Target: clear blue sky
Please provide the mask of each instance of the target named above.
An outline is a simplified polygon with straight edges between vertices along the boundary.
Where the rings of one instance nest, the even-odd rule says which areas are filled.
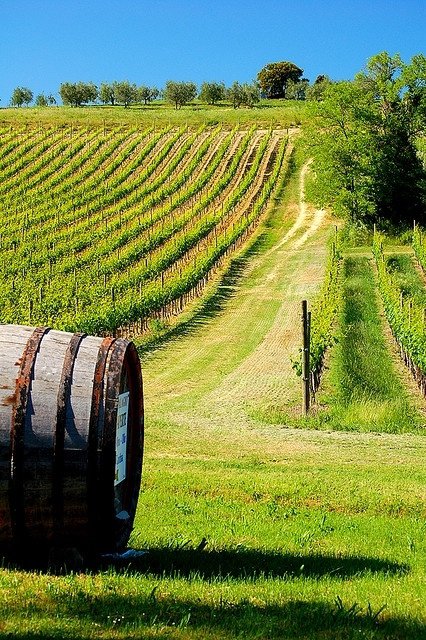
[[[318,74],[327,74],[333,79],[350,79],[362,68],[369,57],[383,50],[400,54],[406,62],[416,53],[426,53],[426,0],[0,0],[0,105],[7,106],[14,86],[27,86],[36,94],[41,92],[57,94],[60,82],[128,80],[137,83],[162,88],[167,80],[202,82],[207,80],[224,82],[228,85],[234,81],[249,82],[266,63],[284,60],[292,61],[304,70],[304,75],[313,81]]]

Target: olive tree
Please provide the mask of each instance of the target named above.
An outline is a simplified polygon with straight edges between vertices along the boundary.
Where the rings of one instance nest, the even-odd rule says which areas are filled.
[[[240,84],[237,80],[226,90],[226,97],[232,104],[235,109],[244,106],[251,107],[260,101],[260,91],[258,86],[256,83],[248,84],[249,83]]]
[[[114,88],[113,84],[103,82],[100,86],[99,91],[99,98],[103,104],[108,104],[115,105],[115,95]]]
[[[131,83],[127,81],[122,81],[120,82],[114,82],[113,86],[115,101],[120,104],[123,104],[126,109],[131,103],[136,102],[138,97],[138,93],[136,85]]]
[[[197,96],[197,88],[195,84],[191,82],[183,82],[167,81],[164,92],[164,97],[166,101],[174,104],[176,109],[178,109],[192,100]]]
[[[202,102],[212,105],[215,105],[216,103],[225,99],[226,89],[224,83],[210,82],[202,82],[199,98]]]
[[[73,83],[65,82],[60,85],[59,92],[64,105],[68,105],[77,107],[91,102],[95,102],[98,96],[98,87],[92,82],[87,83],[83,82]]]
[[[11,102],[10,100],[12,106],[22,107],[24,104],[27,105],[33,100],[33,92],[29,88],[25,87],[16,87],[12,93]]]
[[[36,96],[35,101],[35,105],[39,107],[45,107],[49,106],[49,102],[47,97],[43,94],[40,94]]]
[[[142,86],[138,87],[137,92],[137,96],[138,102],[142,102],[146,105],[159,97],[160,91],[155,87],[150,87],[142,85]]]

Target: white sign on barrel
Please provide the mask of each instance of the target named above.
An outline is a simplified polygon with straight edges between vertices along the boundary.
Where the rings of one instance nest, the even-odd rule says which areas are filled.
[[[114,485],[116,486],[126,478],[126,461],[128,420],[129,398],[129,392],[126,392],[119,395],[118,400],[117,422],[116,433],[116,464]]]

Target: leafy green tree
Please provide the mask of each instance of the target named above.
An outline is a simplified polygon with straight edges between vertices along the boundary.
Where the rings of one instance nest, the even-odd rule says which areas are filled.
[[[359,126],[360,113],[369,112],[369,100],[359,86],[352,82],[339,82],[329,87],[322,102],[309,102],[311,115],[310,124],[304,129],[304,136],[309,152],[313,156],[316,179],[310,186],[312,191],[309,195],[321,206],[331,205],[336,214],[358,221],[364,221],[374,214],[374,208],[370,198],[371,178],[368,174],[368,164],[373,154],[371,139],[365,128]]]
[[[56,98],[51,94],[50,93],[47,97],[47,98],[49,105],[56,105],[57,103]]]
[[[306,100],[320,101],[323,99],[324,93],[327,88],[332,82],[330,78],[326,75],[318,75],[313,84],[306,87]]]
[[[219,102],[225,99],[226,91],[224,83],[210,82],[203,82],[200,89],[199,99],[203,102],[207,104],[214,105]]]
[[[176,110],[194,99],[197,95],[197,88],[195,84],[190,82],[183,82],[167,81],[164,92],[164,97],[167,102],[174,103]]]
[[[103,82],[100,86],[99,91],[99,98],[103,104],[108,104],[115,105],[115,95],[114,88],[113,84]]]
[[[146,105],[159,97],[160,91],[155,87],[148,87],[143,85],[137,88],[137,98],[138,102],[142,102]]]
[[[232,104],[234,109],[244,106],[251,107],[260,101],[260,89],[256,83],[249,84],[247,83],[241,84],[236,80],[226,91],[226,97]]]
[[[260,89],[256,83],[249,84],[245,82],[242,86],[243,95],[243,99],[242,103],[244,106],[251,107],[260,102]]]
[[[317,177],[314,189],[319,200],[324,204],[331,204],[335,210],[357,221],[370,224],[374,221],[384,226],[399,227],[412,222],[413,218],[422,223],[426,220],[426,178],[425,169],[416,151],[416,136],[426,131],[426,117],[423,109],[426,87],[426,58],[417,55],[410,64],[404,64],[399,56],[382,52],[369,60],[364,71],[356,76],[355,81],[330,84],[324,92],[322,102],[310,104],[316,127],[307,134]]]
[[[95,102],[98,96],[98,88],[93,82],[86,83],[82,82],[74,83],[69,83],[67,82],[60,85],[59,92],[64,105],[68,105],[77,107],[88,103]]]
[[[232,104],[234,109],[239,108],[243,104],[244,100],[244,91],[243,86],[236,80],[226,91],[226,97]]]
[[[29,88],[25,87],[16,87],[12,94],[11,101],[11,105],[14,106],[22,107],[24,104],[27,105],[33,100],[33,92]]]
[[[260,70],[257,76],[261,91],[267,98],[287,98],[286,92],[288,81],[298,82],[304,71],[291,62],[286,61],[282,61],[268,64]]]
[[[398,226],[414,219],[423,222],[426,218],[426,174],[416,150],[415,135],[419,130],[424,132],[426,123],[422,106],[425,98],[425,88],[420,74],[426,69],[426,59],[420,55],[410,64],[404,64],[399,55],[391,56],[385,51],[369,59],[365,71],[357,76],[356,80],[365,88],[374,107],[374,117],[369,120],[371,134],[375,145],[374,160],[371,167],[374,183],[374,200],[378,217]]]
[[[303,78],[297,81],[289,80],[286,86],[286,98],[290,100],[306,100],[306,92],[309,85],[309,79]]]
[[[43,94],[40,94],[36,96],[35,101],[35,105],[39,107],[45,107],[49,106],[49,102],[47,97]]]
[[[138,93],[137,88],[135,84],[131,84],[127,81],[123,81],[119,82],[114,82],[113,87],[115,99],[116,102],[124,105],[125,109],[132,103],[136,102],[138,97]]]

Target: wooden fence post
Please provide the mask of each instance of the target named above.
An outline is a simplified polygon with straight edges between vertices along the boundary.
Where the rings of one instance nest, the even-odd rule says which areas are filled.
[[[310,404],[310,373],[309,369],[310,351],[309,345],[310,341],[310,324],[309,320],[310,320],[307,307],[307,300],[302,300],[302,331],[303,339],[302,362],[302,373],[303,395],[303,415],[308,415]]]

